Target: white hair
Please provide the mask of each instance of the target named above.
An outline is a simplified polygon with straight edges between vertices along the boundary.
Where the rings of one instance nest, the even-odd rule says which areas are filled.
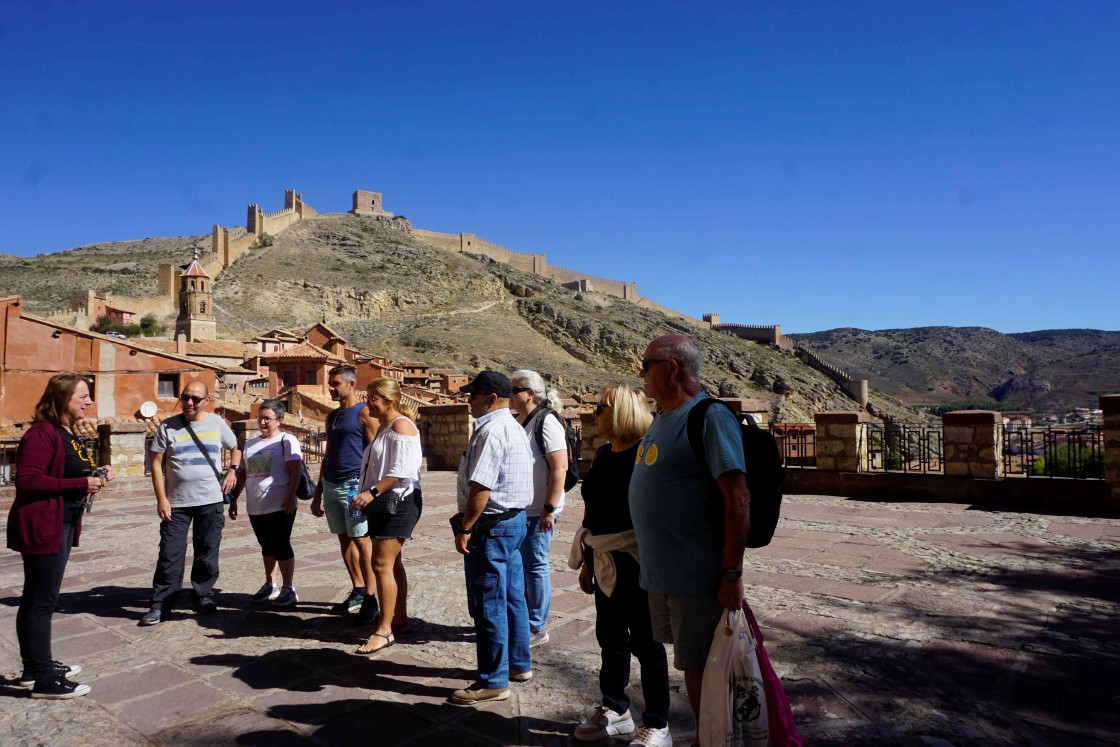
[[[547,385],[540,373],[532,370],[517,370],[510,376],[511,382],[515,385],[520,382],[525,386],[533,390],[536,395],[535,401],[538,406],[546,406],[558,412],[563,409],[563,403],[557,390]]]

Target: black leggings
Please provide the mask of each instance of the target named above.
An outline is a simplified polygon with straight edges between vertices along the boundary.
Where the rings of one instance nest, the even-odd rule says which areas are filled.
[[[64,516],[60,552],[52,554],[22,554],[25,580],[23,592],[16,617],[16,629],[24,671],[27,676],[39,679],[45,678],[53,672],[53,661],[51,635],[52,618],[58,604],[61,585],[73,542],[76,527],[80,519],[81,506],[75,507],[67,503],[64,508]]]
[[[291,543],[291,536],[297,512],[287,513],[282,511],[265,514],[249,516],[251,526],[261,547],[263,557],[272,557],[279,561],[291,560],[295,555]]]

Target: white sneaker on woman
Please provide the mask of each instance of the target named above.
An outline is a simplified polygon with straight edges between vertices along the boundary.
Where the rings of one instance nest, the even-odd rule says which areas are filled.
[[[584,721],[577,726],[574,733],[575,738],[580,741],[597,741],[610,736],[625,735],[634,731],[635,725],[628,709],[623,715],[616,712],[605,706],[600,706]]]

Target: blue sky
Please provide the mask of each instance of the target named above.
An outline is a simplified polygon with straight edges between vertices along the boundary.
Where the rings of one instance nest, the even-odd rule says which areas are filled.
[[[295,188],[320,212],[347,211],[354,188],[382,191],[386,208],[429,230],[472,232],[518,251],[545,252],[551,263],[636,283],[641,294],[686,313],[720,312],[724,321],[781,325],[787,333],[844,327],[987,326],[1006,332],[1073,327],[1119,330],[1120,229],[1120,4],[1113,2],[534,2],[72,2],[8,0],[0,13],[0,252],[29,255],[104,241],[207,233],[213,224],[244,225],[246,203],[279,210],[284,188]]]

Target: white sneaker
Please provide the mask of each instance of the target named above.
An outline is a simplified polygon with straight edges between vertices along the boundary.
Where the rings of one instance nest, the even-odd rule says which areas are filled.
[[[628,709],[623,715],[617,713],[605,706],[600,706],[584,721],[577,726],[574,733],[575,738],[580,741],[596,741],[612,736],[629,734],[634,731],[635,725]]]
[[[549,642],[549,635],[546,630],[542,630],[535,633],[531,633],[529,643],[530,648]]]
[[[629,744],[633,747],[672,747],[673,743],[671,735],[668,726],[659,729],[643,726],[637,730],[635,737]]]

